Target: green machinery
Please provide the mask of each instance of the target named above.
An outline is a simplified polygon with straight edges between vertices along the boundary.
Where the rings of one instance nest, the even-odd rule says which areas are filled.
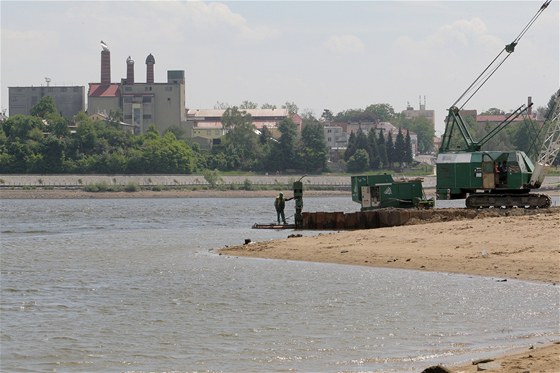
[[[481,148],[492,138],[514,120],[527,112],[531,104],[521,106],[490,131],[480,140],[474,140],[460,112],[463,107],[511,54],[522,36],[551,1],[547,0],[523,31],[512,43],[508,44],[484,71],[449,109],[445,129],[436,163],[437,180],[436,187],[436,195],[438,199],[466,199],[466,206],[472,208],[503,207],[516,207],[545,208],[551,206],[551,200],[547,195],[529,193],[531,189],[539,188],[544,178],[544,171],[550,161],[557,154],[560,141],[558,139],[558,114],[550,126],[551,132],[545,136],[548,142],[548,147],[544,147],[536,166],[524,152],[515,150],[507,151],[485,151]],[[554,113],[549,114],[549,118],[553,117]],[[460,101],[464,101],[460,107]]]
[[[391,175],[384,174],[382,175],[373,175],[351,176],[352,198],[353,201],[361,204],[361,210],[364,211],[388,207],[399,208],[430,208],[434,206],[434,199],[426,199],[422,185],[422,179],[395,181]]]

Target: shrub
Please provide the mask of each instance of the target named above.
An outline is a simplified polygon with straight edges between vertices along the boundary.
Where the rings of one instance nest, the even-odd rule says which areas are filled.
[[[247,191],[249,191],[253,190],[253,185],[251,181],[247,177],[244,181],[243,185],[243,189]]]
[[[131,182],[128,182],[124,189],[127,192],[136,192],[140,190],[138,183],[130,181]]]
[[[215,189],[218,185],[218,183],[222,181],[221,176],[220,178],[219,173],[217,169],[213,170],[204,170],[203,173],[204,178],[207,182],[209,185],[211,189]]]

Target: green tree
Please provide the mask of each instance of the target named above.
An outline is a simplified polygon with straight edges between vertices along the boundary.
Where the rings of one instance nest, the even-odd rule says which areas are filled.
[[[372,104],[363,109],[350,109],[339,113],[335,116],[335,120],[341,122],[371,122],[375,123],[392,121],[397,118],[397,117],[391,105],[387,104]]]
[[[381,129],[379,135],[378,141],[379,155],[380,162],[383,168],[387,168],[390,167],[389,162],[388,154],[383,129]]]
[[[259,167],[259,161],[262,157],[261,148],[255,126],[253,125],[251,115],[243,111],[239,111],[237,107],[227,108],[222,117],[222,123],[227,131],[223,147],[225,155],[231,160],[237,161],[230,165],[231,169],[254,170]]]
[[[0,148],[2,152],[2,169],[0,169],[0,173],[25,173],[34,171],[38,172],[42,161],[42,145],[45,127],[41,118],[33,116],[21,115],[14,115],[1,122],[3,144]]]
[[[276,105],[271,104],[267,103],[265,103],[261,105],[261,109],[273,109],[273,110],[277,108]]]
[[[229,108],[231,107],[228,103],[222,102],[216,102],[215,106],[214,104],[214,109],[220,109],[224,110]]]
[[[389,163],[389,168],[392,168],[394,163],[397,162],[397,161],[394,144],[391,131],[387,135],[387,139],[385,145],[386,150],[387,154],[387,158]]]
[[[411,140],[410,133],[408,129],[406,132],[405,141],[404,158],[404,162],[410,165],[413,161],[413,154]]]
[[[530,148],[533,143],[534,137],[535,134],[530,130],[529,125],[522,125],[516,130],[514,135],[513,142],[514,145],[517,150],[525,151],[523,152],[528,153]]]
[[[378,140],[375,129],[371,128],[368,133],[367,138],[370,150],[369,156],[370,160],[370,167],[375,170],[379,169],[381,161],[379,145]]]
[[[479,114],[482,115],[503,115],[506,113],[502,110],[497,108],[491,108]]]
[[[333,121],[334,119],[334,114],[328,109],[324,109],[322,114],[321,117],[325,122],[329,123]]]
[[[434,141],[435,131],[433,126],[431,122],[426,118],[422,117],[416,118],[404,118],[400,120],[400,126],[405,129],[409,130],[417,135],[417,140],[418,152],[422,154],[426,154],[434,151]]]
[[[19,141],[25,141],[31,137],[36,137],[38,129],[41,138],[44,128],[42,120],[38,117],[16,114],[18,115],[11,116],[2,122],[2,125],[5,135],[9,141],[15,141],[19,138]]]
[[[299,109],[297,105],[295,103],[291,102],[286,102],[282,107],[283,109],[287,109],[290,116],[292,116],[298,114]]]
[[[365,150],[369,155],[371,152],[370,144],[369,143],[366,135],[360,127],[357,132],[356,139],[356,148]]]
[[[267,126],[263,126],[263,127],[260,132],[259,137],[259,143],[264,146],[265,145],[267,145],[272,138],[273,137],[271,132],[268,128]]]
[[[304,118],[304,125],[301,136],[301,143],[298,152],[298,159],[299,168],[308,172],[321,171],[323,170],[326,164],[328,154],[325,140],[323,127],[316,119],[307,117],[309,118]]]
[[[344,153],[344,160],[347,162],[357,149],[356,136],[356,134],[352,131],[349,136],[348,139],[348,144],[346,149]]]
[[[370,163],[368,154],[366,150],[362,149],[358,149],[350,158],[347,163],[347,171],[352,173],[357,172],[361,172],[365,171],[369,167],[369,163]]]
[[[166,129],[166,133],[168,131],[173,133],[177,139],[183,140],[187,140],[187,135],[186,130],[182,127],[175,125],[173,126],[171,126]]]
[[[66,119],[61,116],[57,115],[53,115],[47,119],[48,127],[48,131],[54,136],[61,138],[66,138],[70,136],[70,131],[68,127],[68,123]]]
[[[345,152],[344,157],[345,161],[348,161],[355,153],[358,149],[362,149],[366,151],[369,155],[371,152],[371,148],[368,139],[366,135],[360,127],[356,133],[351,132],[349,139],[347,148]]]
[[[43,96],[36,105],[31,108],[30,113],[31,116],[39,117],[45,119],[49,115],[56,114],[58,113],[54,99],[50,96]]]
[[[392,106],[386,103],[384,104],[373,104],[366,107],[364,111],[370,115],[369,117],[371,121],[378,122],[388,122],[395,118],[396,115]]]
[[[66,144],[64,140],[53,135],[49,135],[44,141],[42,145],[42,164],[39,165],[40,171],[42,173],[65,173],[64,165]]]
[[[244,100],[239,107],[241,109],[245,109],[243,110],[250,109],[256,109],[258,108],[258,104],[254,102],[246,100]]]
[[[194,169],[196,160],[192,150],[183,142],[176,139],[175,135],[171,132],[165,133],[163,137],[156,132],[149,130],[145,137],[141,150],[142,161],[144,166],[143,168],[145,173],[192,173]]]
[[[401,129],[400,126],[396,137],[394,146],[395,160],[399,165],[402,169],[402,166],[405,161],[405,159],[404,161],[406,149],[405,148],[405,143],[404,136]]]
[[[284,171],[287,169],[293,169],[297,162],[296,153],[296,147],[298,138],[297,127],[295,123],[290,118],[285,118],[278,123],[278,129],[281,134],[277,142],[274,143],[271,149],[266,167],[270,171]]]

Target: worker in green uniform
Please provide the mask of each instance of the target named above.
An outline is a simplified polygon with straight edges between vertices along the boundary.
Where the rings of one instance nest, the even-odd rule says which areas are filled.
[[[284,209],[285,207],[285,202],[293,199],[293,197],[291,198],[284,198],[283,194],[281,191],[277,197],[276,197],[274,205],[277,213],[277,220],[279,225],[282,220],[283,224],[287,224],[285,217]]]

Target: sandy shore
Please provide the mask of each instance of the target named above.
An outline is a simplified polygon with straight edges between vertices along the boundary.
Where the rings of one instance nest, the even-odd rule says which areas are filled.
[[[518,279],[558,284],[560,280],[560,208],[556,207],[541,212],[535,215],[487,217],[483,214],[477,219],[429,223],[387,228],[323,234],[313,237],[296,237],[221,249],[221,253],[227,255],[337,263],[344,264],[469,274],[493,277],[497,280]],[[499,368],[486,371],[519,373],[526,372],[560,372],[560,343],[528,349],[494,360],[499,364]],[[459,367],[450,367],[451,372],[477,372],[477,366],[471,364]]]

